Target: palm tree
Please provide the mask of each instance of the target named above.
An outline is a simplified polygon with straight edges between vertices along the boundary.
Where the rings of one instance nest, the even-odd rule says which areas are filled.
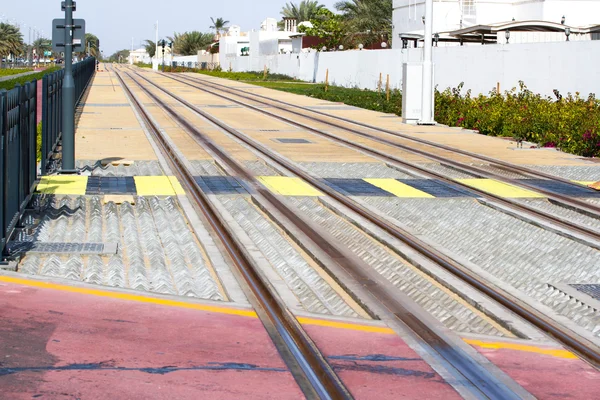
[[[37,54],[38,59],[40,59],[44,58],[44,52],[47,51],[51,51],[52,49],[52,43],[50,39],[44,38],[38,38],[33,42],[31,46],[32,50],[35,50],[36,56]]]
[[[145,40],[145,44],[144,46],[147,53],[149,54],[150,58],[153,58],[156,52],[156,45],[155,41],[151,40]]]
[[[209,29],[215,29],[216,35],[219,36],[221,31],[222,30],[226,28],[230,21],[224,20],[224,19],[220,17],[215,20],[212,16],[210,19],[211,19],[213,25],[209,27],[211,28]]]
[[[212,33],[203,33],[196,31],[181,33],[183,34],[174,33],[174,36],[169,38],[173,43],[173,52],[177,54],[186,55],[196,55],[198,51],[207,48],[213,41],[214,37]]]
[[[392,0],[351,0],[347,1],[339,1],[335,4],[335,8],[340,11],[347,22],[350,26],[350,30],[355,33],[360,33],[364,36],[366,33],[366,41],[373,41],[383,37],[391,38],[393,5]]]
[[[340,1],[335,4],[335,8],[350,22],[361,30],[365,31],[369,30],[374,31],[391,30],[392,20],[393,4],[392,0],[351,0],[349,1]]]
[[[319,10],[320,10],[326,7],[315,0],[302,0],[299,4],[295,4],[291,2],[286,4],[281,11],[281,15],[285,18],[292,18],[296,19],[298,23],[311,20],[315,18]]]
[[[16,26],[4,23],[0,23],[0,67],[2,64],[2,57],[7,56],[11,54],[21,54],[23,47],[23,39],[22,35],[20,31]]]
[[[99,52],[98,44],[99,40],[97,36],[91,33],[86,33],[85,36],[85,45],[86,43],[85,50],[86,54],[89,48],[89,54],[90,56],[98,58]]]

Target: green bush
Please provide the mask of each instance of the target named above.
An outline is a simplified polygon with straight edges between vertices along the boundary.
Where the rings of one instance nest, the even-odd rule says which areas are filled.
[[[4,77],[23,73],[29,72],[33,70],[34,69],[28,68],[18,68],[16,69],[0,69],[0,77]]]
[[[36,134],[37,138],[36,143],[36,152],[37,162],[41,161],[41,156],[42,156],[41,152],[42,138],[42,121],[37,124]]]
[[[353,88],[347,88],[336,86],[329,86],[327,91],[325,91],[325,86],[321,84],[293,83],[261,82],[252,83],[260,86],[303,95],[333,102],[339,102],[350,105],[371,110],[400,115],[402,110],[402,97],[399,90],[392,90],[390,93],[390,100],[388,103],[385,91],[380,92]]]
[[[223,71],[220,69],[210,70],[192,69],[183,67],[173,68],[173,72],[195,72],[211,76],[233,80],[240,81],[288,81],[292,82],[296,80],[289,76],[281,74],[271,74],[268,70],[265,78],[264,71],[246,72],[235,72]]]
[[[61,69],[61,67],[52,67],[44,70],[40,72],[9,80],[0,82],[0,90],[3,89],[10,90],[14,88],[18,84],[22,85],[35,79],[41,79],[45,75],[56,71]]]
[[[152,68],[152,64],[148,64],[141,62],[139,62],[135,64],[137,66],[141,68]]]
[[[501,94],[493,90],[488,96],[480,95],[474,98],[468,90],[465,94],[461,94],[462,84],[456,89],[447,89],[441,93],[436,91],[436,121],[443,124],[471,129],[487,135],[511,137],[519,141],[525,140],[537,143],[543,147],[554,147],[563,151],[588,157],[600,156],[600,137],[599,133],[600,113],[600,103],[592,94],[586,99],[580,97],[579,92],[574,95],[569,93],[565,98],[555,90],[555,98],[541,96],[528,90],[524,83],[520,82],[519,87]]]

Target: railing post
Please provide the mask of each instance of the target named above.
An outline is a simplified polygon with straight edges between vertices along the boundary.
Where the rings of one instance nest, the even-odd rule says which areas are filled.
[[[0,257],[3,252],[6,240],[5,239],[6,226],[5,223],[5,211],[6,207],[5,190],[4,182],[5,168],[4,162],[6,125],[6,114],[7,110],[6,97],[6,90],[0,90]]]
[[[52,130],[52,125],[49,120],[48,109],[51,105],[49,100],[48,89],[49,83],[52,78],[52,75],[45,75],[42,80],[42,127],[41,150],[41,175],[46,175],[47,163],[47,158],[49,153],[48,146],[48,137]]]

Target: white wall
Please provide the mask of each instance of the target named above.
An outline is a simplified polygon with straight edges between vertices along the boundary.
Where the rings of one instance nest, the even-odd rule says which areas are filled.
[[[487,94],[499,82],[502,91],[518,86],[518,81],[523,81],[533,92],[551,96],[555,88],[564,94],[579,92],[584,96],[594,92],[600,95],[600,55],[600,41],[581,41],[576,42],[534,43],[499,45],[444,47],[434,48],[433,55],[435,66],[435,84],[442,90],[448,87],[456,87],[461,81],[465,83],[464,90],[471,89],[474,94],[482,93]],[[422,49],[373,50],[290,54],[266,56],[228,57],[222,60],[222,69],[227,70],[231,62],[233,71],[262,71],[265,65],[273,73],[281,73],[309,82],[324,82],[327,69],[329,71],[329,83],[343,86],[376,89],[380,72],[384,83],[388,73],[392,87],[401,89],[402,73],[402,63],[420,61],[422,56]]]
[[[499,81],[502,91],[518,86],[519,80],[524,81],[528,88],[535,93],[552,96],[553,89],[559,90],[562,94],[580,92],[584,97],[591,93],[600,94],[600,70],[596,67],[600,62],[600,41],[582,41],[576,42],[533,43],[502,45],[476,46],[445,48],[441,47],[434,49],[433,54],[436,72],[435,82],[439,88],[454,87],[463,80],[466,89],[472,89],[473,93],[488,93]],[[421,49],[408,49],[409,52],[421,52]]]

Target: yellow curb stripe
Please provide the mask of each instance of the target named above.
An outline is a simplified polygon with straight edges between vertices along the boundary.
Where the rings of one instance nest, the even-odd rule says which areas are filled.
[[[340,329],[360,331],[366,332],[388,334],[396,334],[392,329],[386,327],[367,325],[362,325],[335,321],[316,319],[304,317],[298,317],[297,320],[302,324],[335,328]]]
[[[223,307],[197,304],[180,301],[156,298],[147,296],[85,288],[79,287],[25,279],[7,276],[0,276],[0,282],[10,283],[27,286],[68,292],[136,302],[204,311],[216,313],[241,316],[245,317],[258,318],[257,314],[254,311]],[[299,317],[298,320],[301,324],[322,326],[340,329],[359,331],[376,333],[395,334],[392,329],[384,327],[330,321],[318,319]]]
[[[57,284],[47,282],[23,279],[5,276],[0,276],[0,281],[15,284],[42,288],[96,296],[122,300],[167,306],[198,310],[224,314],[258,318],[254,311],[198,304],[166,299],[155,298],[146,296],[93,289]]]
[[[480,340],[464,339],[466,343],[483,348],[494,349],[504,349],[521,351],[534,353],[553,356],[554,357],[568,359],[577,359],[578,357],[573,353],[567,350],[561,349],[552,349],[539,347],[535,346],[502,342],[485,342]]]

